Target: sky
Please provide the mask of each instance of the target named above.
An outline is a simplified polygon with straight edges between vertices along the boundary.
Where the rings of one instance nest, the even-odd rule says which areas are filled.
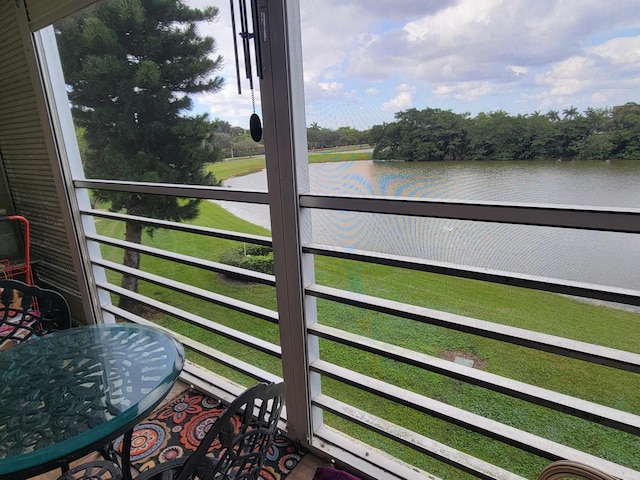
[[[322,127],[333,129],[346,126],[362,130],[394,120],[395,113],[409,109],[437,108],[474,115],[502,109],[512,115],[575,108],[582,112],[588,108],[609,108],[629,102],[640,102],[640,0],[300,0],[304,83],[307,126],[315,122]],[[199,25],[200,33],[216,39],[217,53],[224,58],[224,68],[217,73],[226,80],[222,91],[196,97],[194,113],[208,113],[211,119],[218,118],[247,129],[253,108],[248,81],[242,80],[243,95],[238,95],[237,89],[229,2],[225,0],[187,0],[188,5],[199,7],[209,4],[220,8],[217,22]],[[256,111],[260,114],[260,94],[256,84]]]

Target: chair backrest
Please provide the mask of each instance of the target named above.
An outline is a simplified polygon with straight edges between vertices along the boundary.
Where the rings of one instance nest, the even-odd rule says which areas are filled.
[[[188,480],[196,477],[201,480],[244,479],[257,479],[268,451],[272,444],[277,432],[277,427],[284,401],[284,382],[279,383],[260,383],[248,389],[239,396],[235,400],[211,426],[193,454],[186,458],[162,463],[141,472],[135,480],[163,479]]]
[[[585,464],[567,460],[559,460],[546,466],[539,475],[538,480],[552,480],[571,479],[594,480],[620,480],[616,477],[614,477],[600,470]]]
[[[211,427],[196,451],[185,463],[184,472],[180,472],[176,480],[187,480],[195,469],[198,477],[202,479],[256,479],[274,439],[284,400],[284,382],[276,384],[261,383],[250,388],[238,397]],[[220,452],[214,459],[205,455],[212,445]]]
[[[34,336],[39,336],[54,331],[71,327],[71,317],[68,304],[63,296],[58,292],[26,284],[20,281],[12,279],[0,279],[0,351],[21,342],[28,340]]]

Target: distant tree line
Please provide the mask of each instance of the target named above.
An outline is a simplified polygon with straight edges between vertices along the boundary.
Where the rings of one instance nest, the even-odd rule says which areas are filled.
[[[262,142],[257,143],[252,139],[249,131],[237,126],[232,126],[226,121],[216,119],[210,122],[209,133],[203,141],[203,145],[212,151],[218,160],[225,158],[231,158],[258,155],[264,153],[264,146]]]
[[[307,129],[307,135],[308,149],[311,150],[351,145],[367,144],[369,140],[369,131],[360,131],[354,128],[348,127],[340,127],[336,130],[320,127],[317,122],[313,122]]]
[[[468,113],[458,114],[448,110],[428,108],[423,110],[411,109],[395,114],[396,121],[373,126],[369,131],[368,142],[374,148],[373,159],[415,161],[471,160],[523,160],[556,158],[567,159],[640,159],[640,105],[632,103],[612,108],[588,108],[581,114],[574,106],[561,112],[552,110],[544,114],[540,113],[512,115],[500,110],[471,117]]]
[[[575,106],[561,111],[551,110],[544,114],[538,111],[531,114],[512,115],[502,110],[479,114],[474,117],[467,113],[455,113],[450,110],[428,108],[423,110],[409,109],[395,114],[396,121],[374,126],[370,129],[362,131],[346,126],[334,130],[322,127],[315,121],[307,129],[308,151],[345,146],[367,144],[374,148],[373,159],[412,161],[574,159],[640,159],[640,105],[631,103],[612,108],[588,108],[581,114]],[[205,142],[220,157],[231,157],[264,154],[263,144],[252,141],[249,131],[219,119],[211,122],[211,132]]]
[[[218,158],[230,158],[242,156],[250,156],[264,153],[264,146],[262,141],[257,143],[252,140],[249,131],[237,126],[232,126],[226,121],[218,119],[210,122],[209,133],[203,143]],[[340,127],[335,130],[319,126],[315,121],[307,130],[308,147],[310,151],[335,147],[367,144],[369,139],[369,130],[360,131],[351,127]]]
[[[262,141],[258,143],[252,140],[249,130],[237,126],[233,126],[226,121],[218,119],[209,122],[209,132],[202,144],[215,156],[217,162],[219,159],[264,154],[264,146]],[[319,149],[332,148],[336,147],[367,144],[369,139],[369,130],[360,131],[350,127],[341,127],[335,130],[322,127],[314,122],[307,130],[308,148],[311,151]]]

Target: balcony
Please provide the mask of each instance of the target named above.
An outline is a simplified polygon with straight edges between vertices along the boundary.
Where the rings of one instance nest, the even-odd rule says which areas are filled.
[[[312,233],[316,213],[363,214],[368,220],[394,225],[414,219],[441,219],[451,226],[515,226],[523,246],[533,231],[591,232],[604,238],[637,237],[640,233],[640,208],[334,194],[313,191],[308,187],[304,113],[300,102],[301,80],[293,68],[274,69],[264,80],[265,139],[267,189],[257,190],[84,178],[64,97],[55,66],[43,60],[53,58],[52,32],[43,30],[57,11],[33,1],[33,10],[2,0],[2,29],[14,52],[0,57],[5,74],[0,75],[0,149],[3,179],[16,213],[32,220],[33,253],[38,279],[68,295],[77,323],[125,321],[152,324],[172,331],[189,351],[182,381],[228,401],[253,381],[285,379],[287,383],[287,434],[324,461],[333,460],[367,477],[383,479],[472,478],[510,479],[533,478],[549,461],[569,459],[592,465],[625,480],[639,477],[636,451],[640,445],[638,314],[639,289],[424,258],[317,240]],[[220,228],[204,220],[182,223],[107,211],[89,200],[102,190],[188,199],[270,206],[271,233],[245,226],[235,229]],[[208,248],[190,249],[190,245],[265,245],[274,249],[274,275],[226,266]],[[265,57],[276,65],[295,55],[295,25],[281,25],[287,5],[274,6],[272,48]],[[140,245],[122,239],[126,222],[155,229]],[[141,254],[139,269],[122,265],[124,250]],[[138,293],[121,287],[122,276],[137,280]]]

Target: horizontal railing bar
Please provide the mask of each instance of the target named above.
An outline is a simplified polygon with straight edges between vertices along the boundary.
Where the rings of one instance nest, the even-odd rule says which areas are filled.
[[[468,266],[463,266],[417,258],[312,243],[302,248],[307,253],[391,266],[478,280],[518,287],[527,288],[617,303],[640,306],[640,292],[635,290],[590,284],[581,282],[554,280],[548,278]],[[123,221],[135,221],[152,226],[166,228],[266,246],[271,246],[271,241],[269,237],[231,232],[184,224],[96,210],[86,210],[81,213]],[[267,281],[255,277],[254,281],[274,286],[273,276]],[[127,248],[135,250],[136,244],[129,243]],[[246,276],[246,273],[238,272],[239,276]]]
[[[210,370],[206,370],[194,363],[186,361],[180,375],[181,380],[197,390],[221,401],[228,406],[240,395],[245,391],[247,387],[231,381],[225,377],[214,373]],[[284,379],[264,371],[264,374],[258,378],[251,377],[261,382],[272,383],[280,383]],[[285,404],[281,411],[278,427],[281,431],[286,432],[287,409]]]
[[[302,247],[305,253],[358,261],[427,272],[512,286],[532,289],[629,305],[640,306],[640,291],[628,289],[543,277],[470,266],[465,266],[413,257],[346,248],[322,244],[312,243]]]
[[[396,458],[392,458],[384,452],[365,443],[356,441],[342,432],[323,424],[314,431],[311,446],[316,448],[336,461],[336,466],[344,465],[366,474],[368,478],[379,480],[442,480]]]
[[[213,237],[244,242],[266,246],[272,246],[271,237],[236,232],[216,229],[212,228],[189,224],[156,219],[101,210],[89,209],[79,211],[81,214],[108,219],[127,222],[130,221],[157,228],[162,228]]]
[[[307,208],[403,215],[501,223],[633,233],[640,233],[640,209],[630,208],[567,206],[497,202],[463,201],[400,197],[305,194],[300,196],[300,206]],[[268,204],[268,196],[266,192],[249,190],[239,190],[220,187],[90,179],[74,181],[75,187],[128,192],[176,196],[262,204]]]
[[[204,393],[211,395],[223,401],[224,403],[229,404],[243,392],[245,388],[226,378],[196,364],[189,362],[185,362],[183,369],[180,375],[180,379],[189,385]]]
[[[567,459],[588,464],[607,472],[616,477],[630,480],[637,479],[638,472],[595,456],[484,417],[413,392],[403,389],[391,384],[321,360],[315,360],[310,366],[311,370],[357,388],[423,413],[494,439],[523,450],[553,461],[561,459]]]
[[[475,335],[582,360],[640,374],[640,355],[610,348],[514,327],[481,320],[371,296],[314,284],[307,287],[305,292],[315,297],[392,315]]]
[[[378,355],[458,380],[565,413],[629,433],[640,436],[640,416],[539,387],[437,358],[400,347],[317,323],[309,327],[309,332],[322,338]]]
[[[279,346],[229,327],[223,325],[216,322],[183,310],[140,294],[109,283],[101,282],[96,282],[97,287],[108,292],[128,297],[146,305],[150,306],[159,311],[211,332],[240,344],[268,354],[277,358],[281,358],[281,350]]]
[[[202,259],[202,258],[185,255],[156,248],[99,235],[88,234],[86,236],[87,240],[95,241],[99,243],[138,252],[144,254],[186,265],[224,274],[231,274],[235,276],[240,277],[244,280],[263,284],[271,286],[275,286],[275,276],[225,264]]]
[[[113,180],[84,179],[82,180],[74,180],[74,184],[75,188],[82,188],[124,192],[161,195],[188,198],[196,198],[260,204],[268,204],[267,192],[252,190],[240,190],[221,187],[159,183],[140,182]]]
[[[226,378],[216,374],[209,370],[206,370],[194,363],[186,361],[179,379],[200,391],[220,400],[227,405],[231,404],[236,398],[246,390],[246,387],[231,381]],[[259,377],[253,376],[251,377],[261,382],[273,383],[278,383],[284,380],[280,377],[273,375],[268,372],[264,372]],[[278,424],[281,431],[286,431],[287,408],[283,406]]]
[[[207,358],[233,370],[259,381],[278,382],[281,378],[253,365],[246,363],[238,358],[219,351],[192,339],[188,339],[183,342],[185,347]]]
[[[485,480],[526,480],[520,476],[458,450],[390,422],[357,408],[334,399],[321,393],[312,399],[312,404],[404,445],[463,471]]]
[[[156,285],[176,291],[203,300],[274,323],[278,323],[278,312],[261,307],[242,301],[218,294],[190,285],[146,272],[121,265],[110,261],[99,259],[92,259],[92,264],[100,266],[120,273],[124,273],[146,281]]]
[[[172,330],[165,329],[157,324],[148,321],[132,313],[110,304],[105,304],[100,307],[106,311],[112,314],[126,319],[132,322],[163,329],[175,337],[187,348],[242,374],[246,375],[259,381],[265,380],[270,381],[280,381],[279,377],[229,355],[219,351],[178,333]]]
[[[183,343],[185,347],[207,358],[233,370],[259,381],[278,381],[279,377],[248,363],[242,361],[235,356],[232,356],[195,341],[193,339],[189,339]]]
[[[417,216],[431,218],[442,218],[471,221],[541,226],[632,233],[640,233],[640,208],[630,208],[567,206],[497,202],[463,201],[402,197],[311,194],[300,195],[300,206],[306,208],[398,215]]]

